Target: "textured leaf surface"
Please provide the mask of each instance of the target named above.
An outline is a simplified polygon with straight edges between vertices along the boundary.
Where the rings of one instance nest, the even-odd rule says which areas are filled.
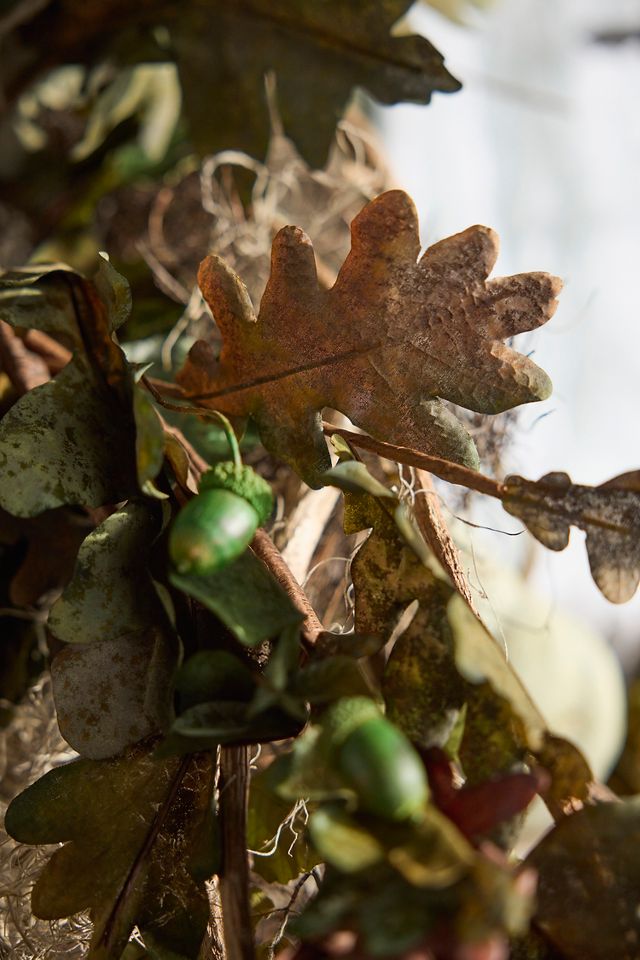
[[[638,891],[640,884],[640,798],[635,798],[619,803],[610,803],[589,807],[563,819],[557,827],[543,839],[527,860],[539,873],[536,924],[559,950],[566,960],[635,960],[640,954],[640,918],[638,908]]]
[[[0,504],[12,514],[28,517],[65,504],[95,507],[125,499],[135,487],[134,428],[131,406],[131,382],[125,358],[110,335],[125,318],[129,305],[127,285],[105,261],[93,283],[64,268],[7,272],[0,276],[0,317],[13,325],[39,329],[61,340],[74,351],[72,359],[54,379],[28,392],[9,410],[0,423]],[[128,432],[132,439],[130,447],[122,441]]]
[[[79,552],[73,578],[51,611],[48,627],[57,638],[67,643],[92,643],[120,637],[124,634],[147,629],[151,625],[165,623],[166,615],[147,568],[151,544],[158,532],[158,524],[150,510],[142,503],[130,503],[109,517],[86,538]]]
[[[219,362],[204,342],[194,345],[179,380],[189,395],[230,415],[254,417],[266,447],[293,465],[307,481],[317,486],[330,464],[320,420],[322,407],[336,408],[372,436],[475,466],[478,458],[471,437],[439,398],[485,413],[497,413],[521,403],[542,399],[550,394],[550,379],[528,359],[506,346],[502,340],[545,323],[554,312],[560,281],[541,272],[487,281],[498,252],[497,236],[488,228],[476,226],[432,246],[418,261],[420,246],[417,217],[412,200],[402,191],[389,191],[367,205],[352,223],[352,248],[333,287],[327,291],[318,284],[313,250],[307,236],[296,227],[284,227],[273,241],[271,276],[257,318],[243,283],[218,257],[208,257],[200,267],[199,282],[224,338]]]
[[[622,603],[632,598],[640,582],[640,471],[633,471],[614,478],[596,487],[573,484],[567,474],[562,472],[549,473],[536,482],[512,475],[506,479],[503,506],[507,512],[519,518],[542,544],[552,550],[561,551],[569,544],[570,526],[574,525],[586,532],[586,547],[593,579],[606,598],[615,603]]]
[[[95,643],[69,646],[56,655],[51,668],[53,691],[58,723],[63,737],[80,755],[93,759],[101,759],[117,755],[127,746],[169,727],[172,719],[172,682],[179,655],[178,641],[169,631],[149,630],[143,633],[132,634]]]
[[[48,626],[52,634],[69,645],[55,657],[52,667],[53,691],[60,728],[66,740],[83,756],[98,759],[115,755],[126,746],[168,727],[172,718],[172,680],[179,658],[179,644],[147,568],[151,545],[160,527],[152,511],[143,503],[130,503],[110,516],[86,538],[78,555],[74,576],[51,611]]]
[[[33,888],[32,902],[34,914],[44,919],[62,918],[89,908],[95,926],[89,955],[92,960],[119,960],[134,926],[149,932],[161,948],[195,960],[210,912],[204,883],[193,879],[188,867],[204,838],[211,835],[210,826],[214,768],[209,756],[153,761],[148,750],[141,746],[112,761],[78,760],[51,771],[13,801],[6,815],[6,829],[15,839],[28,844],[66,843],[50,859]]]
[[[455,746],[469,783],[479,783],[511,769],[533,752],[552,775],[551,796],[559,807],[574,798],[585,799],[592,778],[587,764],[573,745],[550,735],[537,708],[496,642],[433,558],[425,564],[402,538],[387,501],[364,495],[347,495],[344,527],[349,534],[373,526],[372,532],[351,562],[356,601],[356,630],[388,638],[399,624],[404,627],[393,647],[384,673],[383,688],[388,715],[414,742],[425,748]],[[402,625],[401,617],[411,617]]]

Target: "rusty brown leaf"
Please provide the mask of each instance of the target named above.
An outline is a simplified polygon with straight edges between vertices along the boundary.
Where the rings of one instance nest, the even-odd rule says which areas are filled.
[[[627,602],[634,594],[640,581],[640,471],[633,471],[614,478],[596,487],[574,484],[565,472],[551,472],[536,482],[517,476],[509,476],[504,483],[503,506],[508,513],[519,518],[542,544],[552,550],[561,551],[568,545],[571,525],[577,526],[586,533],[586,547],[593,579],[606,598],[614,603]]]
[[[273,242],[271,274],[257,318],[243,282],[217,256],[204,259],[198,281],[224,337],[221,355],[216,359],[210,346],[201,341],[194,346],[179,378],[189,396],[233,416],[254,418],[267,449],[289,462],[309,483],[317,486],[330,461],[322,433],[321,410],[334,407],[375,437],[477,467],[477,453],[469,434],[441,399],[493,415],[519,404],[546,398],[552,386],[545,373],[502,341],[546,322],[554,312],[561,281],[542,272],[488,280],[499,250],[495,232],[479,225],[431,246],[421,258],[417,214],[410,197],[398,190],[387,192],[368,204],[352,222],[352,248],[331,290],[323,290],[318,282],[313,249],[306,235],[297,227],[283,227]]]

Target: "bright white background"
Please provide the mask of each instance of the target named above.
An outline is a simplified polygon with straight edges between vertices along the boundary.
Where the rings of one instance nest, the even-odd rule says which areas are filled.
[[[457,27],[423,5],[410,14],[412,27],[430,38],[446,56],[448,66],[464,84],[463,91],[451,96],[436,95],[428,108],[404,106],[379,111],[396,183],[411,192],[420,212],[424,245],[478,222],[494,227],[502,239],[497,274],[543,269],[563,277],[566,286],[552,322],[519,346],[551,374],[556,389],[551,400],[525,409],[509,458],[508,469],[534,479],[551,470],[566,469],[575,481],[596,484],[640,465],[640,42],[607,47],[592,41],[595,30],[640,25],[640,0],[498,0],[491,10],[474,16],[472,27]],[[606,602],[591,581],[581,532],[573,530],[570,547],[559,555],[539,548],[532,577],[550,605],[574,612],[613,642],[628,666],[640,658],[640,596],[622,607]],[[524,537],[508,538],[480,531],[473,534],[478,550],[508,552],[515,564],[522,555]],[[514,531],[519,525],[498,507],[485,514],[493,524]]]

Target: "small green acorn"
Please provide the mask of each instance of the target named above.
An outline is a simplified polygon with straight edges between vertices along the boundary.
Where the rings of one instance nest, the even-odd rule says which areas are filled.
[[[273,497],[270,485],[249,467],[225,461],[214,466],[201,477],[199,493],[179,512],[169,535],[169,554],[173,565],[179,574],[205,575],[228,565],[240,556],[248,546],[259,526],[265,522],[273,508]]]
[[[406,736],[385,717],[371,700],[365,697],[352,697],[339,700],[327,710],[323,718],[324,732],[329,738],[337,767],[346,782],[358,796],[361,807],[371,813],[393,820],[403,820],[421,812],[430,794],[424,764]]]

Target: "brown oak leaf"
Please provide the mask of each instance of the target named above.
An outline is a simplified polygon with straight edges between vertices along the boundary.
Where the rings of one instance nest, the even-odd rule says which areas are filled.
[[[607,481],[596,487],[574,484],[565,472],[549,473],[536,482],[515,475],[506,478],[504,485],[503,506],[507,512],[519,518],[542,544],[552,550],[561,551],[568,545],[571,525],[579,526],[586,534],[586,547],[593,579],[606,598],[613,603],[624,603],[633,596],[640,582],[640,471],[631,471]]]
[[[266,448],[290,463],[310,484],[317,486],[330,461],[322,431],[322,407],[336,408],[373,437],[429,452],[475,467],[479,462],[471,437],[441,398],[482,413],[495,414],[519,404],[547,398],[552,388],[548,377],[534,363],[505,344],[503,340],[546,323],[554,311],[561,281],[543,272],[487,280],[498,254],[498,238],[491,229],[477,225],[431,246],[421,258],[417,213],[407,194],[394,189],[371,201],[351,223],[352,247],[331,290],[323,290],[318,282],[313,247],[300,228],[285,226],[274,239],[270,277],[257,318],[244,284],[219,257],[208,256],[200,266],[199,284],[224,337],[219,359],[202,340],[194,346],[179,379],[189,396],[230,415],[254,418]]]

